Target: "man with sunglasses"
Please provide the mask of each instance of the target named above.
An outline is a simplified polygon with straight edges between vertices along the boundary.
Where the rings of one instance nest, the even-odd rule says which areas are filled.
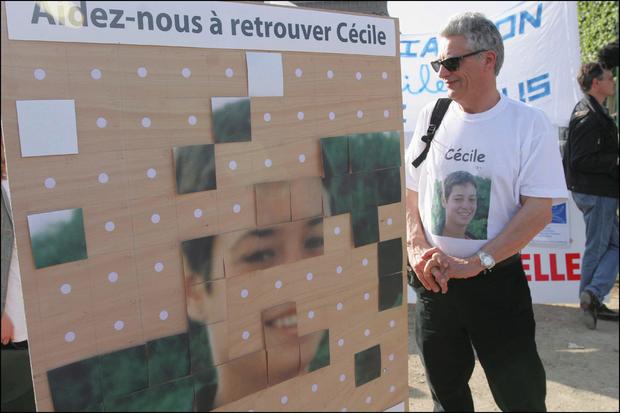
[[[414,269],[413,285],[418,298],[415,313],[415,333],[436,411],[472,411],[474,407],[469,382],[477,356],[484,370],[497,405],[504,411],[544,411],[546,391],[545,371],[537,351],[535,340],[535,325],[530,292],[518,252],[551,221],[552,198],[566,198],[567,194],[556,132],[543,112],[502,95],[497,91],[496,78],[503,64],[504,50],[501,36],[494,24],[479,13],[464,13],[451,19],[441,33],[439,60],[430,63],[447,86],[449,98],[453,101],[436,131],[425,159],[416,169],[410,162],[424,152],[428,139],[420,139],[429,128],[434,102],[421,111],[411,143],[407,151],[407,189],[406,206],[408,259]],[[469,223],[467,229],[482,235],[473,239],[455,238],[437,231],[447,217],[441,206],[443,178],[459,170],[474,175],[478,194],[475,213],[463,206],[454,205],[453,212]]]
[[[610,292],[618,273],[619,244],[618,207],[618,129],[604,106],[604,101],[615,94],[616,87],[612,72],[598,63],[586,63],[581,67],[577,80],[585,96],[574,108],[569,125],[568,139],[564,152],[564,164],[567,183],[576,204],[583,214],[586,227],[586,243],[581,265],[580,298],[583,320],[587,328],[596,329],[598,319],[618,321],[618,313],[608,308],[603,302],[604,297]]]

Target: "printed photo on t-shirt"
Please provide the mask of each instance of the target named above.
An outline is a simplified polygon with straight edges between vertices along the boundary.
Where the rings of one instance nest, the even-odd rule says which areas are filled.
[[[446,176],[443,180],[436,180],[434,184],[432,212],[432,223],[431,232],[435,235],[462,239],[483,240],[488,239],[487,231],[491,186],[491,179],[475,176],[465,171],[455,171]]]

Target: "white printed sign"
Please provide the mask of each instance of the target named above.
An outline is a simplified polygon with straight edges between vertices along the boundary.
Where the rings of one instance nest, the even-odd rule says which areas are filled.
[[[9,40],[23,40],[171,46],[207,48],[272,50],[391,56],[396,56],[395,20],[388,18],[335,13],[294,8],[223,2],[150,2],[88,1],[72,2],[68,1],[22,2],[10,1],[6,3]]]

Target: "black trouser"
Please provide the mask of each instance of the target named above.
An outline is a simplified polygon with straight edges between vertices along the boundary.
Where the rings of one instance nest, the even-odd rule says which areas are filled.
[[[473,347],[484,370],[495,401],[502,411],[545,411],[546,381],[544,368],[538,354],[535,341],[535,324],[529,287],[520,260],[513,260],[511,263],[469,279],[450,279],[447,295],[425,290],[416,278],[414,286],[417,296],[415,327],[416,340],[425,369],[434,404],[434,411],[473,411],[474,407],[471,393],[468,383],[474,368],[475,361]]]
[[[0,411],[24,412],[35,411],[35,401],[33,389],[33,381],[31,373],[27,342],[25,341],[18,343],[11,343],[7,345],[2,345],[1,350],[1,406]]]

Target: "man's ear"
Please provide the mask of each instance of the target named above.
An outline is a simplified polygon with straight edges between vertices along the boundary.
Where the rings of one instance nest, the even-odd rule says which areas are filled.
[[[485,68],[494,72],[495,72],[495,67],[497,59],[497,57],[496,52],[490,50],[485,53],[485,58],[484,56],[485,62]]]

